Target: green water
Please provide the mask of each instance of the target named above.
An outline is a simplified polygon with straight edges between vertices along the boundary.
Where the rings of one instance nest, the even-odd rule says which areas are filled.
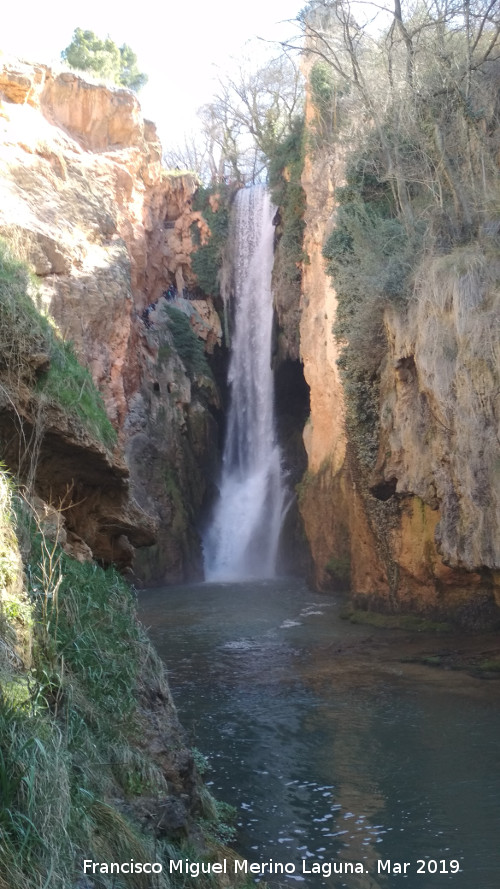
[[[440,889],[499,889],[500,881],[500,683],[470,678],[464,674],[403,664],[395,655],[395,647],[403,650],[407,640],[400,634],[352,626],[340,620],[334,600],[311,592],[295,580],[251,584],[211,584],[146,591],[140,594],[140,614],[168,667],[172,691],[191,740],[210,760],[209,782],[215,795],[238,807],[238,851],[251,862],[285,862],[296,867],[293,875],[265,877],[271,885],[360,889]],[[347,863],[362,865],[364,873],[345,873]],[[328,865],[334,863],[345,870],[328,876]],[[453,875],[451,862],[459,862],[460,871]],[[378,863],[390,861],[391,873]]]

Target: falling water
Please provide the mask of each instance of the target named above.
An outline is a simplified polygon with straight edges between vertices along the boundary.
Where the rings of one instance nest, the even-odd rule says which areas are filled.
[[[273,312],[271,286],[274,230],[272,222],[274,210],[265,188],[259,186],[239,191],[235,201],[233,245],[234,329],[228,379],[231,393],[219,499],[215,507],[213,518],[204,540],[205,572],[208,580],[226,580],[275,577],[278,543],[285,506],[285,492],[281,477],[280,452],[276,439],[274,417],[273,378],[271,367],[271,343]]]

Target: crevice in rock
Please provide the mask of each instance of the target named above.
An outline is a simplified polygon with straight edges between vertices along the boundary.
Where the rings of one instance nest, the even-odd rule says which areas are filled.
[[[283,571],[301,575],[308,574],[310,558],[309,548],[306,540],[295,494],[295,489],[307,468],[307,456],[304,445],[302,433],[310,412],[309,387],[304,377],[303,366],[300,361],[287,358],[278,365],[275,371],[275,406],[278,437],[283,456],[283,467],[290,493],[293,499],[285,520],[282,532],[280,548],[280,567]]]

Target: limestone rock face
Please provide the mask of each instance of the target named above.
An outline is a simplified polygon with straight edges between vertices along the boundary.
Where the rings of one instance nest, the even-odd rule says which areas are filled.
[[[89,83],[71,72],[65,72],[55,77],[48,76],[40,101],[43,114],[63,128],[85,148],[94,151],[105,151],[111,149],[121,149],[140,145],[144,138],[144,127],[139,102],[133,93],[125,89],[107,89],[95,84]]]
[[[161,166],[162,151],[153,123],[143,120],[136,96],[128,90],[108,88],[89,83],[70,71],[55,76],[50,69],[15,61],[0,66],[0,237],[4,237],[17,257],[28,262],[38,277],[38,298],[65,338],[70,339],[80,360],[88,367],[102,394],[108,415],[118,431],[120,447],[125,448],[127,436],[136,432],[137,403],[157,378],[151,370],[158,353],[158,341],[151,342],[142,315],[145,307],[157,302],[170,285],[191,290],[197,285],[191,269],[191,229],[194,224],[205,238],[206,223],[190,204],[197,183],[191,175],[169,175]],[[123,483],[119,510],[113,498],[107,500],[106,472],[89,471],[95,482],[95,493],[85,492],[86,505],[68,530],[106,562],[120,552],[118,562],[130,564],[133,554],[130,542],[151,544],[159,517],[157,509],[152,520],[143,511],[126,507],[129,469],[122,461]],[[210,352],[220,341],[220,322],[212,304],[199,301],[192,312],[192,325]],[[170,454],[187,421],[183,411],[177,411],[178,393],[162,385],[166,416],[180,424],[179,430],[169,427],[165,434],[172,434]],[[79,449],[82,465],[72,458],[60,478],[84,476],[87,443]],[[142,474],[145,491],[140,491],[138,467],[132,467],[138,499],[149,503],[147,471]],[[106,537],[98,512],[102,508],[112,532]],[[179,502],[166,517],[167,526],[184,507]],[[50,474],[58,469],[48,460],[45,473],[48,491]],[[130,460],[143,459],[144,453],[128,447]],[[168,573],[168,559],[163,561],[162,574]]]
[[[311,414],[304,432],[309,467],[300,486],[300,508],[314,563],[314,581],[320,588],[347,589],[361,607],[416,611],[455,619],[476,627],[498,619],[500,550],[499,426],[500,367],[498,257],[487,238],[472,248],[460,248],[453,254],[428,260],[417,277],[415,296],[407,311],[386,309],[387,352],[382,371],[380,394],[380,433],[378,459],[371,474],[361,470],[345,428],[343,391],[337,368],[338,348],[332,332],[336,308],[335,294],[320,251],[334,223],[334,188],[342,183],[342,156],[326,156],[318,149],[307,157],[302,180],[307,199],[305,247],[311,262],[304,267],[299,346],[310,391]]]
[[[326,461],[330,462],[335,472],[344,464],[346,444],[342,387],[336,362],[339,356],[339,348],[332,334],[336,311],[336,296],[330,280],[325,273],[325,261],[322,255],[322,248],[334,205],[333,192],[335,187],[341,184],[342,171],[340,165],[324,157],[313,160],[308,156],[305,163],[302,182],[307,195],[305,250],[309,257],[309,263],[303,268],[303,291],[300,330],[301,355],[304,365],[304,374],[310,388],[311,409],[309,421],[304,431],[304,441],[308,457],[308,467],[315,474]],[[316,182],[321,182],[322,187],[318,188]]]
[[[163,289],[172,281],[179,289],[196,284],[190,269],[190,226],[204,227],[199,214],[191,210],[191,200],[196,184],[192,176],[168,176],[161,166],[161,149],[153,123],[143,121],[136,97],[128,90],[113,90],[91,84],[70,72],[53,77],[48,69],[18,64],[15,70],[5,68],[2,75],[6,90],[0,122],[0,231],[43,279],[41,289],[43,302],[91,369],[105,399],[109,414],[119,427],[127,414],[126,388],[136,379],[136,358],[130,348],[137,316],[147,304],[160,298]],[[37,85],[36,108],[26,104]],[[14,87],[22,76],[24,85],[21,91]]]
[[[140,390],[133,396],[125,426],[127,461],[131,468],[132,489],[136,499],[146,513],[155,517],[158,527],[157,544],[146,551],[136,553],[134,568],[137,575],[145,583],[156,581],[179,582],[188,579],[202,579],[201,545],[195,521],[208,494],[210,480],[215,478],[218,453],[218,432],[214,414],[220,406],[216,386],[211,378],[186,367],[175,350],[165,299],[161,300],[155,312],[154,323],[145,336],[150,353],[145,366]],[[178,298],[175,305],[193,320],[196,314],[193,303]]]
[[[40,93],[43,87],[47,71],[46,66],[30,65],[16,59],[0,65],[0,92],[7,101],[19,104],[28,103],[34,105],[38,104]]]
[[[428,261],[417,282],[418,296],[404,316],[394,311],[386,313],[389,352],[382,380],[381,408],[382,428],[377,470],[385,478],[397,479],[396,493],[405,495],[409,490],[441,514],[436,529],[436,541],[446,564],[453,567],[497,569],[500,564],[499,416],[500,406],[500,332],[498,326],[500,296],[495,267],[480,248],[461,248],[451,254]]]
[[[346,472],[346,440],[343,391],[336,362],[339,355],[339,349],[332,332],[336,309],[336,295],[330,279],[326,274],[322,248],[329,229],[334,208],[334,189],[342,184],[342,164],[329,154],[318,152],[306,156],[302,178],[306,199],[304,250],[310,259],[303,269],[300,330],[300,352],[306,380],[310,388],[310,415],[303,434],[308,461],[308,469],[301,487],[299,505],[313,561],[313,580],[318,587],[327,589],[332,583],[332,559],[342,560],[348,567],[350,556],[349,512],[353,487]],[[333,585],[346,586],[349,571],[344,579],[333,574]],[[312,125],[312,111],[309,102],[306,107],[308,124]]]
[[[119,453],[113,454],[89,434],[61,408],[54,404],[42,404],[25,389],[13,389],[3,385],[0,400],[0,440],[3,460],[24,482],[30,479],[45,504],[40,503],[39,520],[49,539],[54,539],[71,552],[75,544],[80,558],[91,556],[106,563],[114,562],[124,569],[131,566],[134,546],[148,546],[154,543],[156,536],[155,520],[144,513],[129,496],[128,468]],[[29,446],[37,441],[34,453]]]

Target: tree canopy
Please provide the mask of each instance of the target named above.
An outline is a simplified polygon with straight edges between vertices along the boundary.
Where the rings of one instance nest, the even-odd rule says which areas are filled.
[[[98,77],[110,80],[119,85],[138,92],[147,82],[147,75],[139,71],[137,64],[137,58],[131,47],[126,44],[119,47],[108,37],[103,41],[92,31],[76,28],[71,43],[61,52],[61,57],[71,68],[83,71],[89,71]]]

